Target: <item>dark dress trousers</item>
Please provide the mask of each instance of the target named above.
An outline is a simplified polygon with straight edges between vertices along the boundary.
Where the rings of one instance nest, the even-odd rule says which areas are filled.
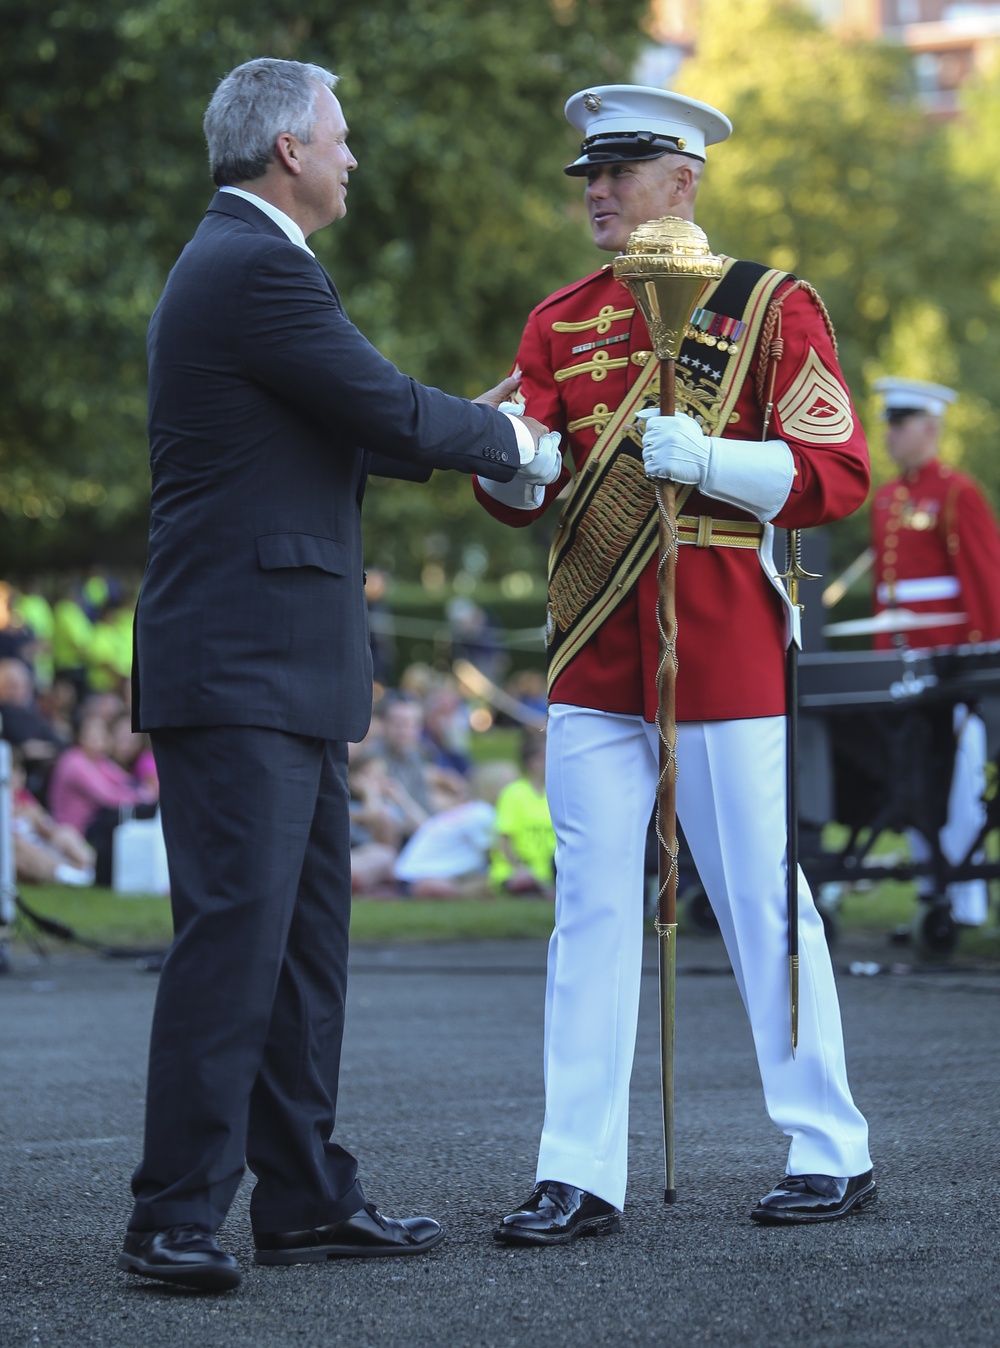
[[[161,810],[169,860],[175,939],[163,968],[152,1028],[143,1158],[133,1178],[133,1230],[191,1223],[215,1232],[224,1219],[247,1162],[257,1178],[250,1211],[255,1231],[298,1229],[338,1221],[364,1203],[353,1157],[332,1140],[344,1010],[350,902],[350,869],[346,742],[364,737],[371,709],[371,665],[362,569],[361,506],[368,471],[425,479],[436,466],[509,481],[519,461],[514,430],[502,414],[420,385],[385,360],[348,320],[327,273],[253,203],[220,192],[172,271],[149,328],[149,428],[152,480],[149,556],[136,613],[135,724],[151,734],[161,785]]]

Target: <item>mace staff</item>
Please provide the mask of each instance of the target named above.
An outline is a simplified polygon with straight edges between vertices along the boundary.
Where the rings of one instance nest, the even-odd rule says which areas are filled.
[[[659,772],[656,797],[659,884],[656,924],[658,938],[661,1033],[661,1077],[665,1173],[664,1202],[676,1202],[674,1127],[674,1035],[675,1013],[678,853],[676,824],[677,732],[675,706],[677,673],[676,566],[678,551],[675,482],[659,481],[655,487],[659,521],[657,622],[660,640],[660,658],[657,673],[657,726],[659,742]],[[705,233],[690,221],[670,216],[643,225],[629,237],[625,253],[614,260],[614,276],[627,285],[646,321],[660,368],[660,411],[664,416],[675,413],[676,356],[698,297],[706,282],[721,277],[723,260],[711,254]]]

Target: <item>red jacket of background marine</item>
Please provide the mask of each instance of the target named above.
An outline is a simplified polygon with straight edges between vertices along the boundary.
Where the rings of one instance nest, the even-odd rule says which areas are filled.
[[[929,647],[1000,640],[1000,533],[996,519],[976,483],[966,475],[935,459],[878,488],[872,502],[872,545],[875,551],[875,613],[895,604],[915,612],[964,613],[967,621],[959,624],[919,630],[910,644]],[[872,642],[876,648],[890,649],[893,641],[889,634],[877,634]]]

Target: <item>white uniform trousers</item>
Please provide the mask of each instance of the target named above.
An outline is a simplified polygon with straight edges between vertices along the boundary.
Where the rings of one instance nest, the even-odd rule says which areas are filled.
[[[987,821],[985,804],[987,748],[986,728],[982,719],[962,703],[954,708],[955,756],[947,810],[947,821],[938,834],[943,855],[952,866],[962,862]],[[981,925],[987,921],[989,897],[987,881],[969,880],[949,883],[946,893],[955,921],[967,925]],[[930,860],[931,850],[925,838],[914,830],[907,832],[914,861],[923,862]],[[933,882],[924,879],[918,886],[922,894],[933,893]],[[971,859],[982,862],[984,852],[978,850]]]
[[[536,1177],[575,1184],[622,1209],[626,1189],[629,1085],[636,1036],[643,943],[645,839],[658,776],[657,728],[639,718],[558,704],[549,708],[546,791],[557,837],[556,925],[549,945],[544,1044],[546,1106]],[[785,721],[778,717],[679,725],[677,814],[720,927],[751,1024],[768,1113],[791,1140],[787,1173],[853,1176],[870,1169],[867,1123],[853,1102],[847,1080],[838,997],[823,927],[804,877],[800,875],[800,981],[799,1044],[793,1060],[790,1045],[785,864]]]

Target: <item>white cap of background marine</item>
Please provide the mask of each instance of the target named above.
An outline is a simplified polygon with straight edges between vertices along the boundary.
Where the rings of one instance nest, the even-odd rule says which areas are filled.
[[[732,133],[729,118],[711,106],[668,90],[632,85],[602,85],[583,90],[571,96],[565,106],[566,117],[584,136],[579,157],[563,170],[571,176],[583,176],[590,167],[609,163],[646,160],[679,153],[704,161],[707,146],[723,141]]]
[[[938,417],[943,415],[947,407],[957,399],[957,391],[931,382],[895,377],[884,377],[874,381],[873,389],[882,396],[885,414],[896,412],[923,413]]]

